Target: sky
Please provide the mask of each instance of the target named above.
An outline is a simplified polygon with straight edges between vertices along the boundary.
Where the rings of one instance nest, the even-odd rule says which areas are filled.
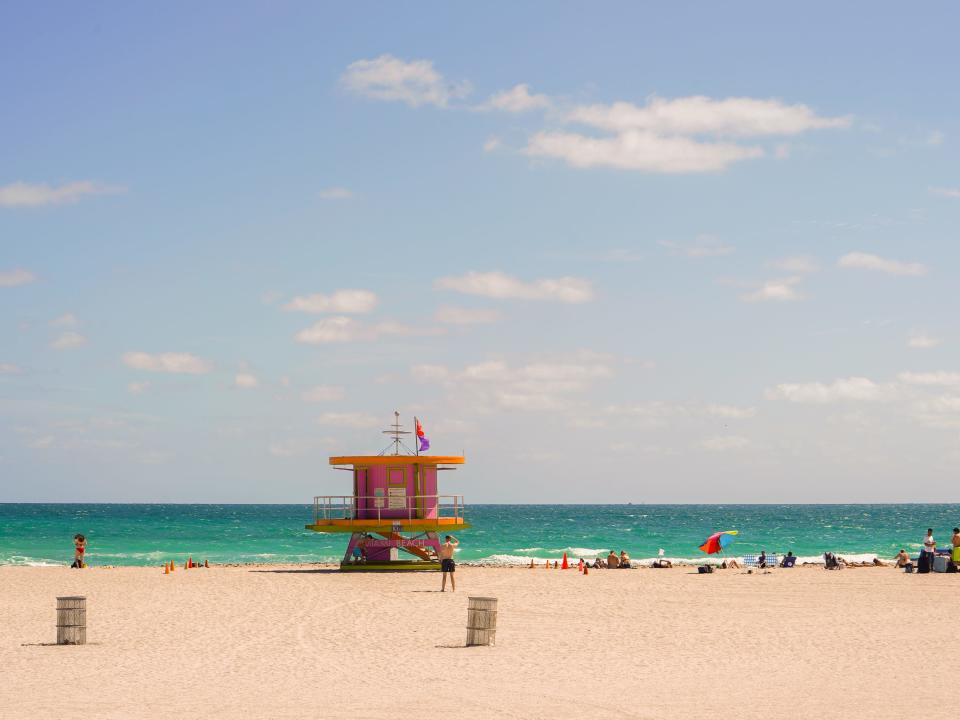
[[[0,502],[310,502],[314,495],[347,493],[350,482],[327,465],[329,455],[379,453],[395,410],[408,427],[419,416],[437,454],[465,454],[468,463],[443,477],[442,491],[479,503],[958,502],[960,462],[960,248],[960,101],[955,4],[807,3],[802,10],[778,4],[500,3],[173,3],[157,5],[6,4],[0,17]]]

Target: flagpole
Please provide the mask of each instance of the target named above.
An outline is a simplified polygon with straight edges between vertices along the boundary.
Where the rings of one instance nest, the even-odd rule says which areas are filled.
[[[419,444],[420,446],[419,436],[417,433],[418,419],[415,415],[414,419],[415,421],[414,427],[415,443],[414,441],[415,449],[415,455],[419,457]]]

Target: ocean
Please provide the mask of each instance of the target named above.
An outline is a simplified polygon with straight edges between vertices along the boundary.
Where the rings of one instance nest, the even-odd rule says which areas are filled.
[[[574,560],[623,549],[640,562],[654,558],[661,547],[671,559],[694,561],[704,558],[697,548],[709,533],[737,528],[740,534],[727,553],[735,557],[764,550],[783,553],[790,550],[802,559],[818,559],[828,549],[849,559],[891,558],[901,547],[913,552],[920,547],[926,528],[933,526],[939,545],[949,545],[952,528],[960,523],[960,505],[475,505],[467,507],[466,518],[474,527],[459,534],[458,562],[489,565],[521,565],[533,560],[558,559],[565,551]],[[347,535],[314,533],[303,526],[312,520],[312,505],[64,504],[0,504],[0,564],[29,565],[58,565],[72,562],[72,536],[79,531],[88,537],[87,559],[90,565],[158,565],[167,560],[207,559],[212,563],[307,563],[340,561],[346,545]]]

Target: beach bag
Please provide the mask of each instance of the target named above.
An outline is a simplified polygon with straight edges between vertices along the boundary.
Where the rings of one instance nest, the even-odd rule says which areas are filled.
[[[930,558],[931,554],[921,550],[919,557],[916,573],[929,573],[931,570],[931,562]]]
[[[699,574],[708,574],[713,573],[713,567],[709,565],[704,565],[697,568]]]

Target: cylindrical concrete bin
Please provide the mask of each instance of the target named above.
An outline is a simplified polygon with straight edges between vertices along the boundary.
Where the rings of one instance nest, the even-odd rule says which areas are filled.
[[[466,646],[488,645],[495,644],[497,617],[497,599],[486,597],[468,597],[467,637]]]
[[[57,645],[81,645],[86,643],[86,598],[81,596],[57,597]]]

